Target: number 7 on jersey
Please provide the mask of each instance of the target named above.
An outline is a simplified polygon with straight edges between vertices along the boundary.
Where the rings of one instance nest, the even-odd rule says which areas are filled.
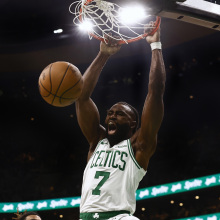
[[[110,172],[98,171],[97,170],[94,178],[96,179],[100,179],[98,178],[100,177],[104,176],[103,177],[100,181],[97,186],[93,191],[92,189],[92,195],[100,195],[101,191],[100,189],[107,180],[109,178],[110,174]]]

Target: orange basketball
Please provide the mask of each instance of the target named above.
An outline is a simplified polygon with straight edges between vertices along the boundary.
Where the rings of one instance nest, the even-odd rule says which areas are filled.
[[[42,97],[46,102],[54,106],[61,107],[63,107],[68,106],[72,104],[78,99],[81,94],[83,85],[83,81],[82,76],[78,68],[72,64],[70,63],[61,61],[59,62],[52,63],[45,68],[40,75],[38,83],[39,87],[39,90]]]

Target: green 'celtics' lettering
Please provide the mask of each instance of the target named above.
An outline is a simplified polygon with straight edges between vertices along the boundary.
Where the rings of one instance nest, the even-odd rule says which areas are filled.
[[[128,154],[126,152],[122,152],[121,157],[122,158],[120,158],[123,163],[123,167],[122,168],[120,164],[119,167],[119,169],[122,171],[124,171],[126,164],[126,162],[123,158],[124,154],[126,158],[127,156],[128,158]]]
[[[94,164],[93,163],[97,153],[98,155],[99,153],[99,151],[97,151],[94,156],[90,167],[91,168],[95,167],[94,166]]]
[[[104,158],[105,157],[101,157],[101,154],[105,152],[106,151],[102,150],[99,155],[99,158],[101,158],[101,160],[99,164],[99,166],[103,166],[102,162]]]
[[[105,168],[109,157],[109,153],[110,155],[111,151],[106,151],[107,156],[106,157],[105,164],[104,162],[104,166]]]
[[[98,167],[111,167],[117,169],[117,168],[122,171],[124,171],[126,166],[126,162],[128,157],[128,153],[123,151],[117,150],[110,150],[104,151],[106,150],[102,150],[95,152],[95,154],[93,155],[92,162],[89,168]]]
[[[100,176],[104,176],[103,177],[99,183],[98,183],[97,187],[93,190],[92,191],[92,195],[99,195],[101,194],[101,190],[100,189],[107,180],[109,178],[110,174],[110,172],[98,171],[97,170],[94,178],[97,179],[99,179]]]
[[[111,157],[109,162],[108,167],[110,167],[112,159],[113,153],[112,151],[111,153]]]
[[[97,167],[99,165],[97,163],[100,158],[100,155],[102,151],[100,151],[98,157],[97,158],[94,166]]]
[[[115,164],[115,159],[117,152],[120,156],[120,151],[116,151],[115,150],[114,155],[112,163],[112,167],[115,168],[119,167],[118,166],[118,164],[115,165],[114,162]]]

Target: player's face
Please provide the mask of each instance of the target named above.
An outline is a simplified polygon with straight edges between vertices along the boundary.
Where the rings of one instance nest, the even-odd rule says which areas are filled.
[[[115,141],[120,141],[127,138],[131,138],[130,137],[132,133],[132,128],[131,126],[135,116],[134,115],[133,111],[126,105],[120,104],[114,104],[107,112],[107,116],[105,121],[107,136],[109,139],[114,138]]]
[[[27,220],[41,220],[41,218],[37,215],[29,215],[24,219]]]

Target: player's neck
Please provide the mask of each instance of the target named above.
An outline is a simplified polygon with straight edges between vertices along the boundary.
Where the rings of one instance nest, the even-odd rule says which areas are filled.
[[[117,144],[121,142],[113,140],[110,138],[108,138],[108,139],[110,146],[111,147],[112,147]]]
[[[118,144],[124,140],[129,139],[129,137],[120,138],[112,136],[108,136],[107,138],[109,142],[110,146],[111,147],[112,147]]]
[[[113,135],[109,135],[107,131],[106,134],[106,136],[109,142],[110,146],[110,147],[114,147],[113,146],[118,144],[124,140],[126,140],[132,137],[133,134],[131,129],[118,129],[118,131]]]

